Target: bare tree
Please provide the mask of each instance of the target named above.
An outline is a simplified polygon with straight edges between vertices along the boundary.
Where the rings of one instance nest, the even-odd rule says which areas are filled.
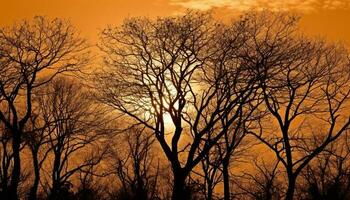
[[[1,171],[0,179],[1,187],[0,196],[4,196],[4,193],[6,193],[9,185],[10,179],[10,172],[12,165],[11,161],[13,157],[10,144],[11,140],[10,139],[10,135],[9,130],[5,127],[4,123],[0,123],[1,137],[1,141],[0,139],[1,144],[1,148],[0,149],[1,157],[0,173]]]
[[[331,199],[344,200],[349,198],[350,194],[350,167],[349,158],[350,154],[349,147],[349,140],[347,134],[346,137],[342,137],[341,140],[336,143],[333,143],[326,148],[325,151],[320,154],[301,172],[301,176],[303,181],[299,184],[300,192],[300,199]]]
[[[0,159],[1,163],[0,172],[0,184],[1,182],[0,189],[0,197],[8,195],[8,189],[10,185],[11,179],[11,173],[13,170],[13,152],[11,146],[12,141],[11,138],[11,134],[10,130],[6,127],[4,123],[0,123],[0,128],[1,132],[0,139],[1,144],[0,149],[1,156]],[[29,171],[28,169],[26,172],[22,171],[20,177],[20,181],[24,180],[29,177],[27,172]],[[24,142],[20,147],[20,151],[24,149],[26,145]],[[11,115],[7,113],[6,116],[8,117]],[[9,109],[8,112],[10,112]]]
[[[218,45],[215,39],[216,31],[226,32],[221,26],[214,23],[208,15],[196,13],[188,13],[183,16],[176,17],[160,18],[154,21],[146,18],[135,18],[127,19],[121,27],[105,29],[101,35],[101,49],[107,53],[106,63],[108,68],[99,77],[99,89],[102,95],[101,100],[127,116],[132,118],[152,131],[171,165],[174,179],[172,199],[184,199],[186,180],[193,168],[198,164],[217,141],[221,138],[228,128],[238,117],[238,112],[254,93],[254,79],[248,70],[240,65],[235,65],[233,60],[229,66],[221,62],[227,56],[232,58],[233,49],[237,47],[237,43],[245,38],[237,34],[237,38],[229,37],[233,40],[224,47]],[[228,116],[225,124],[221,124],[221,118]]]
[[[46,159],[47,162],[52,162],[51,175],[51,184],[50,199],[56,199],[64,198],[61,193],[64,187],[68,184],[71,177],[81,171],[98,164],[101,160],[103,155],[95,142],[99,140],[104,134],[105,118],[101,109],[98,105],[94,103],[90,93],[73,81],[69,79],[61,78],[53,81],[44,89],[38,98],[38,104],[41,108],[41,114],[45,124],[49,124],[46,129],[47,139],[47,145],[50,151],[50,159]]]
[[[43,166],[43,164],[47,157],[51,149],[42,147],[49,142],[48,137],[50,133],[48,133],[47,129],[50,125],[43,121],[45,120],[39,119],[40,115],[37,113],[43,113],[39,111],[33,111],[32,115],[26,128],[25,134],[23,138],[29,149],[32,157],[33,167],[34,174],[33,183],[29,192],[28,197],[29,200],[36,200],[40,181],[41,170]]]
[[[240,111],[238,119],[232,126],[224,135],[222,139],[220,140],[221,144],[219,155],[221,162],[223,178],[224,188],[224,200],[231,200],[230,173],[230,165],[232,160],[241,158],[247,155],[248,149],[254,144],[249,144],[249,141],[247,140],[243,142],[249,130],[255,126],[255,121],[260,119],[263,115],[259,112],[255,112],[260,104],[260,100],[255,101],[253,105],[249,104],[247,105]],[[225,119],[221,121],[224,121],[221,123],[225,123]]]
[[[248,132],[247,130],[251,129],[255,121],[263,115],[255,115],[260,112],[255,112],[257,107],[259,106],[259,102],[254,105],[246,105],[245,111],[239,111],[240,113],[238,118],[234,124],[226,131],[221,139],[217,143],[208,153],[202,161],[202,169],[203,173],[202,176],[204,177],[207,190],[206,195],[207,199],[212,199],[212,193],[216,185],[223,181],[224,191],[224,199],[232,199],[232,195],[230,183],[231,179],[230,166],[234,160],[235,161],[244,160],[244,157],[248,156],[249,149],[255,144],[251,143],[248,139],[244,140]],[[223,124],[226,122],[225,119],[221,119]]]
[[[255,158],[254,165],[256,171],[252,173],[247,172],[243,172],[243,175],[237,176],[234,182],[238,189],[242,191],[237,194],[236,193],[237,197],[244,199],[267,200],[278,200],[282,198],[282,182],[278,179],[278,175],[282,172],[278,169],[279,161],[271,162],[273,164],[266,164],[266,161],[262,160],[259,162]]]
[[[154,144],[154,136],[146,132],[145,128],[139,127],[132,127],[121,134],[120,137],[116,151],[111,159],[115,160],[114,164],[115,172],[121,184],[121,187],[118,192],[117,199],[123,199],[133,200],[141,199],[139,200],[158,199],[159,197],[158,183],[159,169],[159,157],[156,159]]]
[[[286,200],[293,199],[297,177],[308,164],[313,159],[348,129],[350,122],[347,114],[343,112],[344,107],[348,101],[350,92],[349,81],[349,63],[347,51],[339,45],[331,44],[318,40],[310,39],[297,33],[296,28],[297,18],[288,14],[263,12],[262,14],[252,13],[245,16],[250,27],[247,32],[250,38],[246,45],[247,51],[242,56],[247,65],[254,65],[259,76],[261,91],[264,96],[264,105],[270,113],[271,118],[264,118],[270,120],[268,124],[261,122],[262,128],[258,131],[251,131],[259,140],[272,150],[285,168],[288,179],[288,188],[286,194]],[[315,145],[310,146],[307,141],[314,141]]]
[[[74,196],[74,199],[81,200],[92,200],[103,199],[107,199],[107,196],[106,191],[108,190],[106,185],[102,185],[98,180],[98,178],[106,177],[105,176],[105,175],[99,173],[98,165],[90,165],[87,169],[81,170],[79,173],[79,184],[77,187],[77,191]]]
[[[221,182],[222,182],[222,175],[220,166],[222,161],[219,155],[220,151],[220,145],[215,145],[204,157],[201,161],[200,168],[201,166],[200,172],[196,172],[196,169],[192,172],[196,174],[201,177],[202,177],[203,181],[201,181],[201,187],[203,191],[203,196],[205,196],[205,199],[208,200],[216,199],[216,196],[214,192],[216,186]]]
[[[8,191],[3,191],[5,199],[18,199],[17,190],[20,179],[21,169],[20,148],[25,125],[30,118],[32,113],[32,93],[36,88],[45,84],[58,74],[65,71],[78,70],[80,66],[86,62],[86,57],[84,52],[86,48],[85,41],[79,38],[74,28],[68,22],[58,19],[48,20],[43,17],[36,17],[31,21],[24,21],[10,27],[0,28],[0,103],[2,104],[0,112],[0,120],[4,123],[10,134],[12,146],[13,159],[13,168],[11,176],[11,182]],[[10,116],[6,116],[7,110],[3,110],[8,107]]]

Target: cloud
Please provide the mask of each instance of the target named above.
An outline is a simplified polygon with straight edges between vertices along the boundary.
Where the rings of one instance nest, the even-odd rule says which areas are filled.
[[[220,7],[224,7],[237,10],[243,11],[249,9],[262,9],[281,10],[279,11],[288,10],[310,11],[318,8],[327,9],[348,8],[350,4],[350,0],[273,0],[275,1],[269,0],[170,0],[171,4],[181,6],[185,8],[203,10],[208,10],[212,8]]]

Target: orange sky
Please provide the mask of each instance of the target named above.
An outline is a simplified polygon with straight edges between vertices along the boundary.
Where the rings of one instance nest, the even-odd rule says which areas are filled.
[[[187,8],[206,10],[215,8],[216,12],[220,15],[225,15],[240,12],[252,8],[267,8],[275,10],[292,10],[298,12],[303,16],[302,21],[302,25],[307,32],[327,37],[333,40],[340,40],[350,44],[350,0],[278,0],[274,1],[264,0],[59,0],[55,1],[47,0],[0,0],[0,26],[7,25],[24,18],[29,18],[35,15],[44,15],[52,17],[62,17],[70,19],[81,31],[83,35],[95,41],[98,31],[108,24],[120,24],[125,17],[130,16],[147,16],[152,17],[156,16],[171,15],[184,11]]]

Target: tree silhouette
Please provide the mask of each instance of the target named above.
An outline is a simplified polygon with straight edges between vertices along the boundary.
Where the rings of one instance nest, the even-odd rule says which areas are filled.
[[[137,199],[143,200],[154,199],[158,199],[159,189],[158,191],[159,161],[155,162],[155,157],[152,146],[154,146],[154,136],[146,132],[145,128],[135,126],[125,131],[121,136],[119,140],[127,144],[119,143],[117,150],[113,153],[115,161],[113,164],[115,169],[115,173],[120,181],[122,186],[117,195],[116,199],[130,199],[128,200]],[[120,152],[124,152],[121,155]]]
[[[296,26],[297,18],[287,14],[265,12],[261,14],[247,14],[247,22],[252,26],[246,31],[250,38],[246,46],[247,50],[243,57],[249,65],[255,65],[260,78],[259,82],[264,99],[264,105],[268,111],[274,123],[269,125],[263,122],[260,131],[251,131],[259,140],[272,150],[285,168],[288,179],[288,188],[286,194],[286,200],[293,199],[296,181],[302,170],[331,143],[339,137],[349,128],[350,118],[343,110],[348,101],[350,92],[349,83],[349,63],[347,50],[334,44],[329,44],[322,41],[310,39],[297,33]],[[315,145],[309,145],[311,140]]]
[[[226,45],[228,51],[223,50],[221,46],[213,44],[215,32],[221,30],[220,25],[215,24],[207,14],[190,13],[183,16],[177,17],[159,18],[154,21],[144,18],[133,18],[126,20],[122,26],[117,28],[106,28],[101,35],[101,49],[107,53],[106,62],[108,67],[98,78],[101,87],[97,88],[102,92],[101,100],[151,130],[155,136],[171,165],[174,178],[172,199],[184,199],[186,179],[192,170],[204,157],[212,147],[239,116],[239,110],[255,95],[254,83],[255,79],[247,68],[238,65],[222,63],[222,57],[233,57],[231,48],[235,48],[234,43],[244,39],[239,35],[231,41],[231,45]],[[167,116],[171,118],[168,123],[163,119]],[[226,123],[221,123],[223,118],[226,118]]]
[[[76,32],[72,26],[68,23],[59,19],[49,20],[42,17],[35,17],[33,21],[24,21],[11,27],[0,29],[0,64],[1,68],[0,89],[0,103],[6,106],[1,107],[9,109],[8,117],[4,116],[7,110],[0,109],[0,119],[11,133],[13,160],[13,168],[11,176],[11,182],[8,191],[3,191],[5,199],[18,199],[17,194],[17,189],[20,179],[21,168],[20,151],[20,146],[22,142],[22,137],[25,126],[32,113],[32,93],[36,88],[45,84],[58,74],[65,71],[78,70],[77,66],[83,65],[86,61],[86,57],[82,53],[85,49],[85,41],[77,37]],[[45,72],[45,77],[42,73]]]
[[[67,79],[60,78],[52,81],[42,92],[38,98],[38,103],[41,108],[43,121],[47,124],[47,145],[53,158],[49,161],[52,162],[51,177],[50,199],[59,199],[64,198],[62,192],[68,186],[70,178],[78,172],[90,167],[98,164],[102,160],[102,155],[98,152],[99,148],[94,147],[93,143],[103,136],[105,123],[102,110],[98,106],[94,105],[90,94],[77,84]],[[73,162],[72,157],[77,154],[80,154],[78,161]],[[88,150],[90,155],[84,155],[82,149]]]
[[[263,199],[268,200],[287,199],[349,199],[350,185],[350,170],[348,136],[350,117],[348,112],[350,89],[350,58],[347,48],[340,43],[335,43],[305,35],[298,28],[299,17],[285,12],[264,11],[247,11],[229,23],[219,21],[208,12],[187,11],[181,15],[154,18],[142,17],[127,18],[120,26],[108,26],[100,32],[98,46],[101,51],[95,56],[97,63],[103,59],[102,67],[89,73],[81,73],[81,69],[87,65],[91,59],[86,41],[80,37],[76,29],[66,20],[37,17],[0,28],[0,199],[18,200],[57,199],[134,199],[146,200],[171,199],[175,200],[206,199]]]
[[[300,195],[302,199],[335,199],[344,200],[349,198],[350,194],[350,181],[349,177],[350,173],[349,162],[350,151],[349,153],[348,135],[343,135],[346,137],[341,137],[339,141],[328,146],[325,151],[318,155],[313,162],[312,162],[301,172],[301,176],[303,180],[300,184],[301,195]]]
[[[23,138],[25,142],[29,148],[31,153],[33,163],[34,177],[32,186],[28,195],[28,199],[32,200],[36,200],[40,181],[41,172],[44,162],[49,154],[50,150],[49,148],[44,148],[42,147],[50,141],[48,137],[50,133],[47,130],[48,126],[50,126],[49,122],[45,122],[44,120],[40,120],[40,115],[36,112],[43,113],[39,111],[34,110],[31,117],[27,124],[25,134]]]
[[[259,161],[256,159],[254,159],[253,164],[256,169],[253,173],[249,172],[243,172],[244,175],[236,176],[234,182],[240,192],[238,192],[237,197],[244,199],[269,200],[276,200],[282,198],[282,181],[278,179],[278,175],[282,172],[278,168],[279,163],[278,159],[276,162],[271,162],[271,164],[267,164],[264,160]]]

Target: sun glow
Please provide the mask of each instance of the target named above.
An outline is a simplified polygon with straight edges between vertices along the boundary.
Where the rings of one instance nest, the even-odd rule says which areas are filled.
[[[162,123],[164,123],[165,128],[165,132],[170,133],[174,130],[174,123],[172,118],[169,112],[163,112],[162,117]],[[147,107],[149,108],[143,111],[145,112],[141,113],[140,113],[143,119],[144,118],[146,120],[151,120],[155,122],[157,121],[155,120],[161,120],[156,118],[158,118],[154,108],[150,105]],[[169,109],[168,105],[166,104],[163,106],[168,109]]]
[[[166,127],[167,128],[172,128],[174,126],[173,123],[171,116],[168,112],[167,112],[163,114],[163,120],[164,124]]]

